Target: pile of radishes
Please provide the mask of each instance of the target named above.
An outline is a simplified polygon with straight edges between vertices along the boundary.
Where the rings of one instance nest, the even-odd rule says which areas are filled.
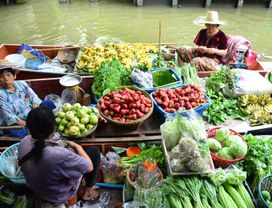
[[[152,102],[150,98],[146,97],[140,90],[136,90],[127,88],[111,92],[107,94],[99,100],[99,107],[104,116],[105,116],[114,120],[122,122],[130,122],[141,118],[145,116],[146,114],[150,112],[152,106]]]
[[[193,84],[195,85],[186,85],[182,87],[169,89],[163,88],[159,89],[153,93],[152,94],[153,97],[157,104],[166,112],[172,113],[177,111],[178,110],[188,110],[199,106],[206,102],[207,102],[207,100],[202,89],[199,85]]]

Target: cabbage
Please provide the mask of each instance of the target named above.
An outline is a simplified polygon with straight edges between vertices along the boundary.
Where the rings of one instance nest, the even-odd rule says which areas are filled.
[[[225,127],[223,127],[221,128],[216,130],[215,139],[220,142],[224,142],[227,137],[229,137],[230,133],[230,132],[229,128]]]
[[[182,157],[199,157],[200,155],[200,153],[198,148],[198,144],[195,139],[189,138],[184,137],[179,140],[179,146],[180,152]]]
[[[162,134],[164,139],[165,139],[165,143],[167,150],[171,150],[175,145],[177,145],[180,138],[180,134],[179,129],[177,123],[177,119],[173,119],[173,120],[168,121],[164,123],[161,127]]]
[[[188,165],[188,169],[193,172],[198,172],[203,171],[208,169],[207,160],[204,159],[200,157],[196,157],[194,158],[193,158],[189,161]]]
[[[218,153],[217,155],[222,158],[225,159],[230,160],[234,159],[234,157],[230,151],[230,148],[228,147],[223,147]]]
[[[240,138],[234,142],[230,145],[230,151],[235,157],[236,158],[242,157],[242,156],[246,155],[247,151],[247,144]]]
[[[178,159],[181,157],[180,154],[181,156],[179,146],[180,145],[176,145],[169,153],[169,155],[171,159]]]
[[[223,146],[228,146],[228,147],[234,142],[238,140],[242,140],[241,139],[239,136],[235,135],[230,135],[230,136],[226,138],[224,143]]]
[[[212,152],[216,152],[222,149],[221,143],[214,139],[208,139],[209,148]]]
[[[186,166],[184,164],[183,165],[179,159],[174,159],[170,161],[170,165],[173,172],[185,172],[186,170]]]

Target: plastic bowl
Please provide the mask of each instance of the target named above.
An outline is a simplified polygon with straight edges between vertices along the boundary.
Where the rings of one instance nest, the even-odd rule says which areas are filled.
[[[234,159],[230,160],[222,158],[211,152],[210,153],[214,162],[215,167],[220,167],[224,168],[229,166],[230,165],[242,160],[246,154],[244,156]],[[222,127],[216,127],[212,129],[211,129],[207,132],[208,136],[208,139],[213,139],[214,136],[215,138],[216,130],[217,130],[221,128]],[[237,132],[229,128],[231,136],[232,135],[236,135],[238,136],[247,144],[246,142],[241,135]]]
[[[26,60],[24,56],[20,54],[9,54],[11,55],[7,55],[5,58],[5,60],[6,60],[11,63],[17,65],[23,66],[25,64]]]
[[[45,60],[37,57],[32,57],[34,58],[28,58],[25,63],[25,68],[33,70],[37,70],[39,69],[38,67],[45,62]]]

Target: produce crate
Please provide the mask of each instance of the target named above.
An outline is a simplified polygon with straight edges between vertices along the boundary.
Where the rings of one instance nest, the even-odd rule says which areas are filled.
[[[181,114],[185,116],[188,110],[174,112],[174,113],[165,112],[162,107],[158,104],[154,98],[154,93],[153,91],[150,95],[152,100],[154,104],[154,106],[156,110],[159,114],[160,116],[160,120],[163,121],[168,117],[172,117],[176,115],[177,114]],[[201,105],[194,108],[191,109],[193,109],[200,115],[202,115],[207,107],[210,105],[210,100],[208,96],[206,94],[205,97],[207,101],[208,102],[204,103]],[[170,87],[173,88],[177,88],[175,87]],[[184,85],[183,85],[181,86],[186,86]]]
[[[151,69],[147,72],[153,74],[154,73],[158,71],[163,71],[161,70],[169,71],[172,75],[172,77],[176,79],[176,81],[171,83],[155,87],[144,88],[140,88],[140,89],[145,91],[149,93],[151,93],[155,91],[160,88],[172,88],[181,87],[183,85],[183,81],[181,77],[177,74],[175,70],[168,68],[153,68],[155,69]],[[133,83],[134,86],[135,84],[138,88],[140,86],[136,83]]]
[[[165,144],[165,140],[162,134],[162,144],[165,157],[166,164],[168,173],[168,175],[173,177],[176,176],[180,176],[195,175],[199,175],[208,174],[214,172],[215,169],[214,166],[211,156],[209,154],[209,163],[210,169],[202,172],[183,172],[179,173],[177,172],[173,172],[171,167],[170,164],[169,155]]]

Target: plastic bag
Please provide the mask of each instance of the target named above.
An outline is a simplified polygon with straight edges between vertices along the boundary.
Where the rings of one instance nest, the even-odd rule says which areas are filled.
[[[136,83],[139,87],[148,88],[153,87],[153,79],[152,74],[145,72],[142,71],[138,69],[134,69],[132,72],[130,77],[132,81]]]
[[[43,60],[44,60],[44,63],[47,59],[46,56],[41,52],[37,49],[35,49],[30,46],[26,44],[22,44],[17,51],[18,54],[22,54],[26,59],[31,58],[37,57]]]
[[[124,176],[124,172],[123,168],[118,165],[118,160],[120,159],[119,155],[114,152],[108,152],[105,156],[101,154],[101,162],[102,170],[104,178],[104,182],[106,183],[110,183],[114,184],[123,182]]]
[[[151,161],[147,159],[144,162],[137,165],[130,171],[133,171],[134,172],[136,177],[134,181],[134,186],[137,188],[143,188],[147,189],[153,187],[157,187],[161,186],[162,182],[162,177],[161,172],[157,165],[156,161]]]
[[[233,69],[233,70],[237,75],[236,87],[235,87],[234,91],[231,91],[227,89],[223,89],[224,94],[230,95],[230,97],[237,96],[235,97],[240,96],[246,94],[253,94],[257,95],[262,94],[272,94],[272,84],[264,77],[257,72],[241,69]]]

